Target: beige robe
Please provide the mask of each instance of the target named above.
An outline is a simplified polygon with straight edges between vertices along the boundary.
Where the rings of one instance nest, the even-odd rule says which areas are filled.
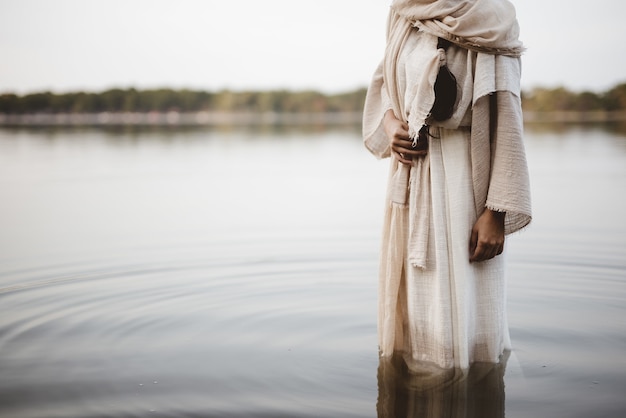
[[[459,90],[454,113],[450,119],[438,124],[427,117],[433,100],[432,88],[442,57],[434,36],[419,30],[391,11],[386,58],[376,71],[368,92],[364,113],[364,138],[366,147],[378,158],[390,157],[390,146],[382,125],[383,114],[389,109],[409,123],[410,132],[416,132],[424,121],[436,127],[432,131],[438,139],[431,138],[429,155],[414,162],[410,168],[391,159],[380,269],[379,302],[379,346],[382,357],[400,351],[411,364],[467,368],[474,361],[496,362],[503,351],[510,346],[506,321],[505,298],[504,255],[482,263],[469,263],[469,238],[473,223],[485,208],[506,212],[504,233],[509,234],[526,226],[531,220],[529,181],[522,136],[522,119],[519,82],[521,69],[519,58],[471,51],[454,45],[448,48],[443,58],[457,79]]]

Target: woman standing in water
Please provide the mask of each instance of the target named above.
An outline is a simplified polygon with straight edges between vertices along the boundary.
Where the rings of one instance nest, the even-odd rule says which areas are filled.
[[[400,352],[411,370],[431,367],[467,369],[473,362],[497,363],[510,344],[506,314],[504,236],[526,226],[531,220],[529,181],[522,135],[520,84],[522,47],[514,7],[506,0],[394,0],[389,14],[386,51],[369,88],[364,111],[364,138],[366,147],[378,158],[391,157],[379,281],[379,350],[383,358]]]

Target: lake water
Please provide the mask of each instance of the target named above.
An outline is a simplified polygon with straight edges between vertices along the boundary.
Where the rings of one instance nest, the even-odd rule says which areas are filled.
[[[527,146],[533,191],[534,221],[530,228],[508,239],[509,317],[514,348],[505,365],[487,370],[473,369],[468,378],[430,387],[390,363],[379,364],[376,334],[376,278],[387,161],[377,161],[363,149],[357,128],[307,129],[290,128],[117,130],[85,129],[0,129],[0,416],[5,417],[466,417],[624,417],[626,408],[626,132],[606,126],[558,127],[527,127]]]

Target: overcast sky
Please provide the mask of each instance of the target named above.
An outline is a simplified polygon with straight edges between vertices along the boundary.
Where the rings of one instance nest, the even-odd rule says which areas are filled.
[[[345,91],[366,85],[383,52],[386,18],[390,0],[221,0],[0,0],[0,92],[22,93],[46,90],[61,92],[80,90],[97,91],[112,87],[220,89],[314,88],[330,92]],[[625,0],[512,0],[517,8],[523,40],[528,49],[523,59],[523,88],[562,85],[574,90],[587,89],[600,92],[626,80],[626,24],[623,17],[626,7]]]

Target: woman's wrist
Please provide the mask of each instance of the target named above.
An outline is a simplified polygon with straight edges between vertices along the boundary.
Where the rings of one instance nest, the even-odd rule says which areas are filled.
[[[503,225],[505,220],[506,214],[507,213],[503,211],[499,211],[491,209],[486,210],[490,213],[491,217],[499,223]]]

